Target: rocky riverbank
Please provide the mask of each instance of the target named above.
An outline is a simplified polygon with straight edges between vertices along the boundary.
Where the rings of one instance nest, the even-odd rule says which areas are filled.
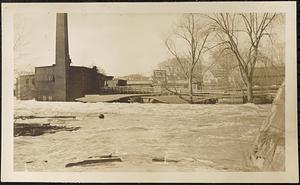
[[[263,171],[285,171],[285,85],[283,85],[279,90],[277,95],[272,105],[271,111],[260,130],[254,144],[253,150],[250,157],[253,165],[257,167]]]

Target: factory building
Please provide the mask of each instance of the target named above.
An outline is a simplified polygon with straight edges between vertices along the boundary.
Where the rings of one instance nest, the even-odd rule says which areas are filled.
[[[16,86],[16,93],[23,94],[27,94],[22,96],[15,96],[19,99],[32,99],[34,96],[36,100],[43,101],[73,101],[77,98],[82,97],[87,94],[97,94],[100,90],[106,83],[106,81],[110,80],[114,77],[104,75],[98,72],[95,68],[91,68],[80,66],[71,66],[71,60],[69,55],[68,36],[68,22],[66,13],[57,13],[56,18],[56,42],[55,63],[51,66],[47,66],[35,67],[35,74],[29,77],[34,79],[34,86],[32,86],[32,83],[27,84],[26,80],[29,76],[20,76],[17,80],[18,84]],[[29,87],[32,91],[28,92]],[[26,91],[26,93],[22,93]]]

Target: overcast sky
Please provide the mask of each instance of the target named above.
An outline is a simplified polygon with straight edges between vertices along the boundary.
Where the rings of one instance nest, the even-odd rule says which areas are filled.
[[[72,65],[77,65],[90,66],[93,64],[102,67],[108,75],[120,76],[135,73],[147,75],[151,75],[159,62],[171,57],[164,44],[165,35],[169,32],[173,24],[179,19],[180,14],[68,14],[69,36],[69,48]],[[47,14],[16,14],[14,25],[16,38],[20,35],[19,47],[15,61],[17,69],[22,69],[27,66],[37,66],[52,65],[55,61],[55,13]]]
[[[70,56],[72,61],[72,65],[78,65],[91,67],[93,65],[99,66],[103,68],[107,75],[120,76],[137,73],[149,76],[153,73],[153,70],[158,68],[158,63],[163,61],[172,57],[164,45],[164,41],[166,37],[180,18],[182,14],[89,14],[78,14],[68,13],[69,43]],[[56,18],[54,13],[34,14],[16,14],[14,18],[14,32],[16,46],[15,53],[15,66],[16,70],[23,70],[27,68],[34,69],[34,66],[40,66],[51,65],[55,63],[55,22]],[[280,31],[276,36],[276,41],[284,40],[283,24],[274,24],[279,28],[275,28]]]

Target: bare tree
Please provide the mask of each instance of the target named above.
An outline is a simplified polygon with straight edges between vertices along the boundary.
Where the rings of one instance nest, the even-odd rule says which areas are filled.
[[[229,88],[231,84],[229,84],[229,78],[230,78],[232,73],[235,69],[237,66],[234,55],[230,52],[222,50],[222,48],[218,47],[214,50],[211,50],[210,52],[213,65],[211,69],[212,72],[214,73],[218,72],[219,74],[214,77],[221,78],[221,82],[224,84],[218,84],[222,86],[222,87]]]
[[[30,32],[26,26],[26,18],[24,18],[19,15],[14,18],[14,32],[13,49],[13,53],[14,71],[14,75],[17,79],[19,76],[26,75],[30,75],[34,74],[35,67],[30,64],[28,64],[28,61],[32,60],[27,50],[30,45],[30,41],[28,37],[28,35]]]
[[[235,13],[231,14],[227,13],[220,13],[212,15],[207,15],[212,22],[213,22],[213,26],[216,31],[216,37],[220,40],[219,45],[224,46],[224,50],[230,50],[234,55],[238,64],[239,69],[241,77],[244,83],[247,88],[247,102],[253,102],[253,76],[256,64],[257,64],[259,50],[261,42],[265,37],[270,37],[270,33],[268,29],[273,20],[275,19],[276,15],[275,13],[241,13],[237,14]]]
[[[186,75],[182,69],[181,64],[180,66],[176,59],[177,58],[171,58],[173,59],[168,59],[163,61],[158,64],[158,68],[161,70],[165,70],[166,71],[166,75],[170,78],[176,80],[180,80],[187,79],[187,73]],[[186,60],[182,59],[180,60],[183,61],[183,66],[186,66]]]
[[[190,103],[193,103],[193,88],[192,84],[193,84],[194,71],[196,64],[200,63],[199,65],[201,66],[201,57],[205,52],[207,48],[206,44],[210,33],[208,29],[208,24],[206,24],[200,16],[195,14],[186,14],[181,21],[176,27],[173,31],[173,34],[165,40],[165,44],[169,52],[174,56],[180,67],[183,72],[188,79],[189,99]],[[181,59],[185,59],[187,61],[187,65],[185,65],[185,61]]]
[[[166,72],[167,78],[169,81],[184,80],[188,80],[189,76],[188,74],[184,73],[183,69],[182,71],[182,66],[184,69],[188,69],[189,65],[189,63],[185,58],[181,58],[180,61],[182,62],[181,65],[178,63],[176,58],[172,58],[161,62],[158,64],[158,68],[161,70],[165,70]],[[199,62],[199,63],[195,65],[192,78],[193,78],[193,83],[196,83],[200,89],[203,85],[203,79],[204,75],[213,65],[213,63],[207,64],[205,65]],[[165,85],[168,86],[168,84]]]

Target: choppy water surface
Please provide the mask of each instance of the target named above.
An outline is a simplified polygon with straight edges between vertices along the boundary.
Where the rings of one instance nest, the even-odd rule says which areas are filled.
[[[250,104],[240,105],[221,105],[155,104],[90,103],[68,102],[51,102],[15,101],[15,115],[73,115],[77,116],[76,120],[68,119],[30,119],[31,123],[51,123],[51,124],[81,127],[78,131],[70,132],[66,131],[32,137],[24,136],[14,138],[14,171],[20,171],[121,171],[131,172],[149,171],[245,171],[245,158],[250,147],[271,106],[267,105],[254,105]],[[113,152],[121,157],[123,162],[118,162],[66,168],[67,163],[82,161],[90,157],[108,154]],[[162,158],[178,160],[177,163],[152,162],[152,158]],[[97,118],[99,113],[103,113],[106,117],[102,119]]]

